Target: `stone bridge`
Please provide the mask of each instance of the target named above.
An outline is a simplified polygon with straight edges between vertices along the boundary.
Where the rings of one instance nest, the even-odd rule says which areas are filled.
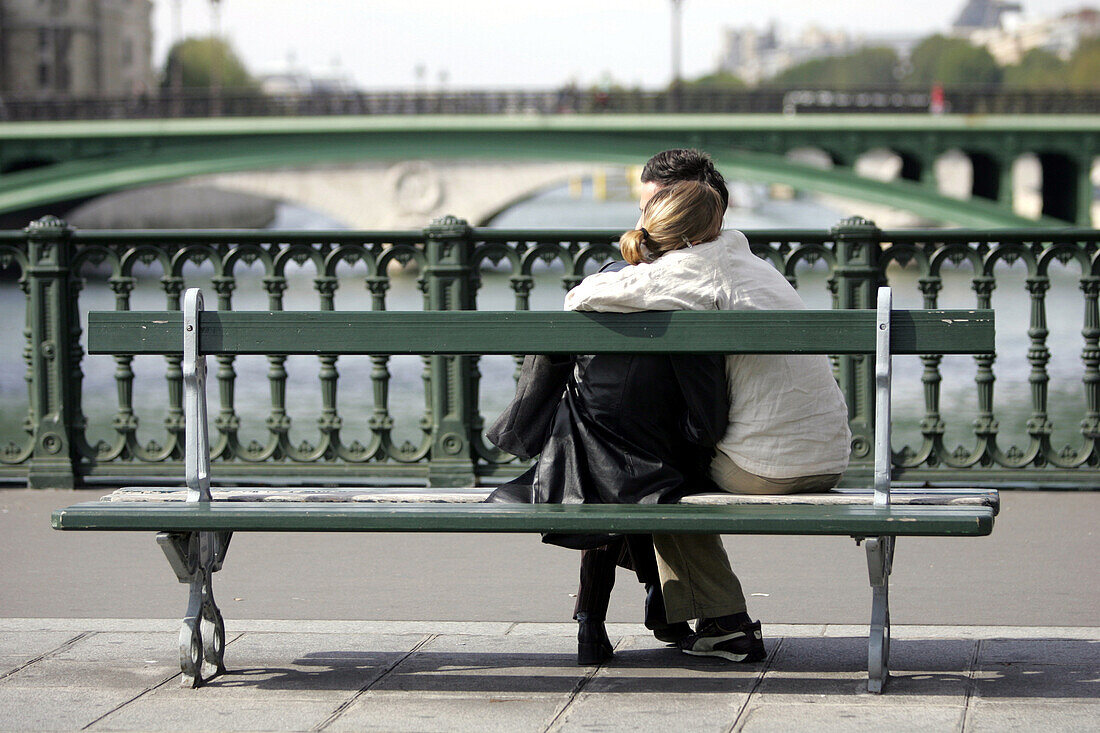
[[[458,212],[473,225],[482,225],[505,209],[546,189],[573,179],[590,176],[597,171],[595,165],[580,163],[530,162],[444,161],[413,160],[394,163],[369,162],[356,164],[304,168],[226,173],[190,179],[192,183],[253,194],[295,203],[322,213],[355,229],[418,229],[436,217]]]
[[[1041,166],[1041,225],[1091,224],[1092,183],[1090,175],[1100,144],[1100,117],[1039,115],[1025,117],[898,115],[653,115],[357,117],[10,123],[0,128],[0,214],[166,181],[252,171],[266,171],[252,178],[220,179],[219,185],[278,193],[281,168],[369,162],[386,170],[371,183],[347,179],[347,189],[326,182],[304,200],[324,202],[323,212],[378,206],[387,218],[369,219],[371,227],[422,220],[443,209],[477,222],[531,192],[593,164],[633,165],[669,146],[706,148],[728,178],[787,184],[796,188],[901,208],[931,219],[966,226],[1028,226],[1037,223],[1015,213],[1013,167],[1022,156],[1031,156]],[[965,155],[972,173],[966,200],[941,194],[935,177],[936,162],[949,153]],[[856,174],[861,157],[886,150],[900,161],[899,180],[879,181]],[[819,150],[832,167],[819,168],[789,159],[792,151]],[[472,198],[471,186],[503,189],[482,201]],[[530,179],[515,175],[519,170],[493,161],[520,161],[530,167]],[[453,161],[476,161],[465,172]],[[349,221],[368,223],[366,215]]]

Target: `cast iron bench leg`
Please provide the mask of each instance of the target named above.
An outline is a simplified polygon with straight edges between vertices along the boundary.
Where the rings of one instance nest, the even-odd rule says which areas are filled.
[[[180,631],[181,687],[197,688],[215,675],[225,672],[224,659],[225,632],[223,618],[215,602],[212,589],[212,574],[221,568],[232,533],[193,532],[184,534],[170,533],[159,533],[156,538],[181,583],[189,583],[190,589],[188,606]]]
[[[888,660],[890,647],[890,622],[888,593],[895,537],[877,537],[866,539],[866,550],[870,583],[872,590],[872,609],[869,638],[868,655],[868,692],[880,693],[889,676]]]

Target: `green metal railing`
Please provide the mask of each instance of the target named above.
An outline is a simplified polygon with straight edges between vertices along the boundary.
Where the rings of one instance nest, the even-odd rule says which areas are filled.
[[[217,309],[337,309],[456,309],[560,308],[562,293],[616,252],[617,230],[474,230],[458,219],[446,218],[421,231],[327,232],[217,231],[77,231],[48,216],[20,231],[0,234],[0,479],[45,488],[115,481],[155,481],[182,476],[183,422],[180,358],[85,357],[81,322],[89,309],[178,309],[183,288],[198,285],[214,296]],[[998,312],[998,354],[970,357],[922,356],[900,365],[895,410],[894,456],[897,480],[943,484],[1092,488],[1100,477],[1100,245],[1100,230],[879,230],[872,222],[849,218],[830,230],[760,230],[746,232],[756,253],[789,277],[811,307],[872,308],[874,288],[889,282],[899,307],[995,307]],[[295,378],[286,357],[215,358],[216,400],[212,395],[214,476],[225,482],[410,483],[457,485],[499,480],[521,470],[518,461],[485,443],[482,427],[509,396],[518,358],[502,364],[471,357],[322,357],[305,365],[306,379]],[[853,437],[851,481],[860,481],[871,446],[874,384],[869,362],[860,357],[836,357],[834,369],[848,400]],[[292,439],[291,401],[311,389],[320,405],[315,430],[307,440]],[[138,439],[156,413],[164,416],[159,438]]]

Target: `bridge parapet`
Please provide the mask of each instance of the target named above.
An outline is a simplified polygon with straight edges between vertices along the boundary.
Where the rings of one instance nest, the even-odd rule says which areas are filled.
[[[89,309],[177,309],[182,288],[198,285],[217,295],[217,309],[560,309],[562,292],[616,253],[617,230],[491,230],[450,218],[423,230],[337,232],[205,231],[74,231],[57,219],[45,219],[20,232],[0,232],[0,277],[0,297],[9,318],[0,324],[0,375],[26,373],[27,404],[0,388],[0,478],[54,488],[111,479],[156,479],[181,471],[181,375],[178,359],[169,358],[160,374],[150,358],[84,356],[81,321]],[[899,481],[1095,488],[1100,470],[1100,230],[880,230],[871,222],[855,218],[828,230],[758,230],[746,232],[755,253],[770,262],[797,286],[810,307],[865,308],[872,288],[888,282],[902,306],[998,308],[998,354],[971,357],[922,356],[897,367],[919,389],[896,395],[894,464]],[[214,459],[227,479],[261,483],[308,475],[320,482],[484,482],[515,474],[522,466],[485,443],[482,425],[509,399],[519,358],[378,357],[311,358],[299,357],[217,357]],[[862,460],[873,414],[871,375],[861,359],[846,356],[833,361],[848,401],[853,432],[853,477],[867,469]],[[314,429],[291,416],[318,412]],[[158,416],[164,423],[154,439],[146,431]]]

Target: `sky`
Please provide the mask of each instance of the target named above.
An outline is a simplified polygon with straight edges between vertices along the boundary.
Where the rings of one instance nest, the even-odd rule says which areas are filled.
[[[671,77],[670,0],[461,0],[221,0],[221,28],[253,74],[280,72],[292,66],[319,76],[344,75],[363,89],[440,88],[554,88],[572,80],[582,84],[593,84],[606,75],[626,85],[654,88],[666,85]],[[751,26],[763,29],[774,19],[782,29],[796,32],[809,25],[867,35],[924,35],[948,29],[965,0],[682,0],[683,74],[688,79],[714,70],[721,51],[723,28]],[[209,35],[213,26],[209,0],[154,0],[154,56],[158,69],[178,31],[185,35]],[[1025,18],[1043,17],[1095,3],[1091,0],[1022,0]],[[181,29],[176,27],[174,8],[178,4]]]

